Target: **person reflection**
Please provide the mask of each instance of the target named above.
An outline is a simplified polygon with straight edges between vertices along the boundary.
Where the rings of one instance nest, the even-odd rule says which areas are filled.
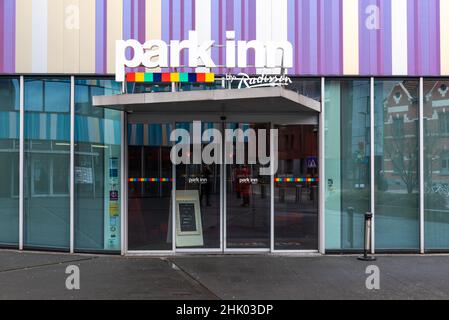
[[[209,165],[203,165],[201,175],[201,181],[200,204],[202,207],[203,199],[204,194],[206,198],[206,206],[211,206],[210,201],[210,189],[211,179],[210,177],[212,173],[212,171]]]
[[[251,182],[249,169],[247,166],[241,165],[237,167],[236,168],[236,173],[235,171],[236,181],[236,186],[235,191],[236,189],[237,198],[242,198],[242,202],[243,201],[241,206],[244,207],[249,206],[250,202]]]

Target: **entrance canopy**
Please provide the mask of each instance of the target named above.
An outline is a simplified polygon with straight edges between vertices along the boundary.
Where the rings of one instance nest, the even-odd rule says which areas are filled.
[[[317,101],[293,91],[278,87],[270,87],[266,88],[236,89],[222,89],[174,92],[162,92],[105,96],[97,96],[93,98],[93,106],[102,107],[125,111],[131,113],[176,113],[184,112],[211,113],[282,113],[316,113],[321,111],[321,104]]]

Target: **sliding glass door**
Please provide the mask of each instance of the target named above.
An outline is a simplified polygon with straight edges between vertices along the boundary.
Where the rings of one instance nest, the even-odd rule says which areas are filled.
[[[262,174],[261,169],[266,166],[257,155],[261,148],[265,148],[264,156],[269,157],[270,147],[269,135],[270,125],[266,123],[259,124],[251,123],[228,123],[225,127],[229,132],[233,131],[233,142],[226,145],[225,156],[230,164],[226,164],[226,178],[225,183],[226,189],[226,204],[225,208],[226,218],[226,249],[270,249],[270,224],[271,202],[271,176]],[[267,138],[263,142],[256,138],[260,130],[265,130]]]

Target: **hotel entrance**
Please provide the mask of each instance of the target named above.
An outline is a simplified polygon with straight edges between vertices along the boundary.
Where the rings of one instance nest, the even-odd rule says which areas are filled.
[[[300,92],[315,92],[307,82],[300,82],[306,86],[288,90],[281,88],[257,88],[245,90],[220,89],[141,93],[96,97],[96,105],[125,111],[126,130],[124,130],[125,150],[124,173],[127,184],[124,198],[125,254],[219,253],[319,252],[320,175],[318,146],[320,101],[313,96],[305,96]]]
[[[266,122],[201,122],[202,143],[199,147],[202,154],[206,151],[217,159],[217,163],[192,163],[196,146],[191,141],[187,147],[190,158],[187,163],[173,164],[170,154],[175,141],[169,141],[173,129],[182,129],[192,137],[194,122],[154,123],[128,123],[128,253],[158,253],[187,252],[198,253],[294,251],[318,251],[318,135],[317,124],[277,124]],[[259,136],[260,131],[270,132],[270,128],[277,130],[277,169],[274,174],[261,174],[271,163],[250,159],[249,131]],[[239,146],[237,136],[231,143],[225,143],[211,152],[212,137],[208,140],[207,133],[214,130],[225,137],[225,129],[245,133],[243,147]],[[263,142],[257,142],[256,154],[265,142],[266,158],[274,161],[272,138]],[[244,150],[243,162],[237,160],[238,147]]]

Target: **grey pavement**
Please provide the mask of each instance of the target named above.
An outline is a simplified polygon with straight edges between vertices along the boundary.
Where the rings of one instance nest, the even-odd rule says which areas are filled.
[[[0,249],[0,299],[202,299],[261,299],[265,300],[286,299],[449,299],[449,255],[407,256],[402,255],[386,256],[379,256],[377,261],[370,263],[358,261],[355,256],[300,256],[242,255],[147,257],[131,257],[20,252]],[[371,264],[378,266],[380,270],[380,290],[368,290],[365,285],[366,277],[366,267]],[[68,265],[77,265],[80,269],[80,290],[67,290],[65,286],[67,275],[65,271]]]

